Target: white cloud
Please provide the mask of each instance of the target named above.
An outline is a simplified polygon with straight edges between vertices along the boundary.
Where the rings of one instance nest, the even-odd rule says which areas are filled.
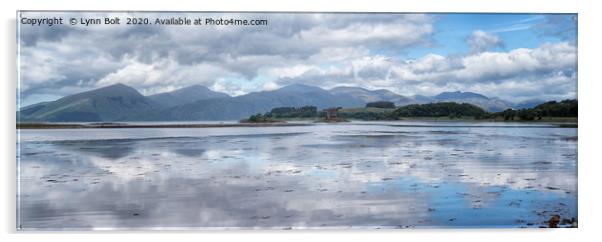
[[[336,29],[320,26],[299,32],[299,38],[308,42],[313,42],[328,46],[368,45],[375,43],[389,44],[398,47],[407,46],[420,43],[424,41],[424,37],[432,33],[434,28],[428,23],[409,23],[401,20],[401,22],[383,23],[355,23],[344,27]]]
[[[331,87],[339,85],[352,85],[371,89],[386,88],[404,95],[420,94],[425,95],[434,95],[444,91],[458,90],[479,92],[489,96],[504,97],[510,99],[529,99],[528,95],[548,99],[575,98],[576,70],[576,47],[564,42],[552,44],[545,44],[533,49],[516,49],[506,52],[486,52],[474,53],[463,56],[445,56],[430,54],[415,60],[406,60],[380,55],[359,55],[344,60],[331,62],[331,65],[321,66],[314,66],[303,71],[299,71],[280,80],[281,86],[295,82],[310,83],[317,83],[323,87]],[[563,86],[566,92],[556,92],[554,87]]]
[[[395,67],[393,71],[397,75],[399,79],[408,80],[437,82],[454,81],[466,82],[499,81],[516,76],[529,74],[533,75],[550,73],[555,70],[574,70],[576,67],[576,48],[564,42],[555,44],[546,44],[534,49],[517,49],[506,52],[487,52],[477,53],[459,57],[445,57],[433,55],[428,55],[418,60],[407,63],[401,63]]]
[[[341,85],[362,87],[372,89],[386,88],[404,95],[422,94],[432,95],[442,91],[461,90],[465,91],[478,90],[489,96],[523,97],[529,93],[534,96],[561,97],[577,93],[571,89],[564,93],[559,93],[547,86],[552,79],[563,82],[555,86],[567,86],[576,82],[576,47],[568,42],[545,44],[533,49],[515,49],[503,52],[491,52],[492,48],[503,45],[501,39],[496,35],[478,30],[465,40],[472,51],[462,56],[450,56],[427,54],[416,59],[404,59],[402,54],[410,48],[429,46],[430,39],[435,32],[434,25],[435,18],[430,15],[420,14],[255,14],[231,13],[226,15],[239,18],[267,18],[270,24],[266,27],[206,27],[199,30],[189,27],[123,26],[118,28],[96,27],[88,28],[66,27],[53,32],[42,32],[38,29],[24,26],[21,30],[21,98],[63,95],[116,83],[130,85],[146,95],[197,84],[234,95],[244,94],[252,91],[269,90],[293,83],[302,83],[329,88]],[[539,90],[540,94],[518,90],[522,82],[527,90]],[[150,17],[164,16],[156,13],[146,13]],[[216,13],[204,17],[225,15]],[[197,16],[190,12],[189,17]],[[504,94],[504,90],[513,92]]]
[[[208,64],[182,65],[172,59],[163,59],[150,63],[143,63],[133,59],[128,59],[123,61],[124,67],[113,72],[105,76],[96,82],[96,88],[118,83],[124,83],[135,87],[146,95],[162,92],[184,87],[192,84],[197,84],[211,86],[216,79],[212,79],[217,76],[237,75],[217,66]]]
[[[503,46],[502,40],[496,35],[482,31],[483,30],[475,30],[466,40],[466,41],[472,53],[480,52],[489,50],[493,48]]]
[[[273,77],[278,78],[288,78],[297,77],[312,69],[314,69],[318,67],[314,66],[299,64],[301,65],[296,65],[288,67],[278,67],[270,69],[267,74]]]

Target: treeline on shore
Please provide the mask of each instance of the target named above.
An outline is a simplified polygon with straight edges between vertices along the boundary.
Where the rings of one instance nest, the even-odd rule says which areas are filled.
[[[532,108],[518,109],[509,109],[499,112],[488,112],[481,108],[475,105],[466,103],[444,102],[423,104],[413,104],[397,107],[391,102],[381,101],[368,103],[365,107],[349,109],[338,108],[338,117],[344,119],[369,120],[401,120],[405,118],[430,118],[471,119],[487,119],[513,121],[528,121],[541,120],[545,118],[568,117],[577,117],[578,113],[578,101],[574,99],[559,101],[551,101],[543,103]],[[259,114],[253,115],[243,121],[252,122],[274,122],[284,119],[313,119],[326,117],[326,112],[314,106],[306,106],[302,107],[281,107],[275,108],[264,114]]]
[[[513,109],[508,109],[504,111],[500,112],[492,113],[488,113],[480,117],[486,119],[502,118],[505,120],[519,120],[526,121],[541,120],[542,118],[553,117],[578,117],[578,101],[574,99],[568,99],[559,102],[555,101],[551,101],[538,105],[533,108],[515,110]]]

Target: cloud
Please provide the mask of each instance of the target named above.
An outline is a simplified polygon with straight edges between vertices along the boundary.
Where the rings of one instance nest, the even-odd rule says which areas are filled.
[[[577,37],[577,14],[553,14],[545,16],[544,20],[538,24],[534,26],[538,33],[543,36],[550,36],[558,38],[564,41],[568,41],[575,42]]]
[[[466,38],[466,42],[468,45],[471,52],[474,53],[486,51],[498,47],[503,47],[502,40],[496,35],[482,31],[483,30],[475,30],[470,36]]]
[[[268,67],[289,68],[318,53],[334,49],[346,49],[359,47],[393,51],[425,43],[425,36],[432,34],[432,18],[423,14],[292,14],[194,13],[182,13],[177,16],[193,18],[203,17],[222,18],[267,19],[269,26],[157,26],[153,25],[83,26],[56,25],[52,27],[20,25],[21,71],[22,94],[26,96],[40,89],[69,85],[90,88],[109,83],[120,82],[150,91],[162,89],[151,85],[175,85],[180,87],[192,84],[202,84],[211,86],[220,78],[232,77],[245,79],[250,81],[257,77],[261,69]],[[101,18],[118,16],[123,20],[127,17],[133,17],[131,13],[26,13],[21,16],[32,18],[61,16],[65,19],[85,17]],[[136,17],[146,17],[150,19],[175,17],[170,13],[137,13]],[[189,78],[188,83],[183,78]]]
[[[391,48],[398,47],[403,47],[422,42],[424,36],[432,33],[433,29],[429,24],[415,24],[404,21],[396,21],[389,23],[354,23],[342,28],[331,28],[327,26],[319,26],[306,30],[300,32],[298,36],[302,41],[310,43],[317,43],[328,46],[339,46],[362,45],[368,46],[375,45],[390,45]]]
[[[463,68],[452,72],[457,78],[461,78],[468,81],[481,81],[485,80],[498,81],[518,75],[536,74],[543,74],[552,72],[555,70],[565,70],[574,71],[576,67],[576,48],[565,42],[554,44],[544,44],[537,48],[533,49],[524,49],[526,48],[515,49],[508,52],[486,52],[462,58]]]
[[[125,83],[136,87],[144,94],[152,94],[160,92],[170,91],[180,87],[189,85],[192,83],[209,86],[213,85],[216,76],[226,76],[231,73],[219,66],[203,63],[182,66],[172,59],[162,59],[149,63],[140,62],[135,59],[128,59],[123,61],[124,67],[116,70],[108,74],[96,82],[96,87],[101,87],[119,83]]]
[[[420,94],[429,95],[442,91],[459,90],[467,91],[478,90],[489,96],[505,96],[513,98],[559,97],[570,96],[574,87],[563,93],[552,92],[553,88],[546,87],[547,81],[555,78],[569,84],[576,82],[576,47],[572,41],[545,44],[533,49],[514,49],[503,52],[492,52],[498,47],[503,46],[502,40],[494,34],[476,30],[465,40],[471,52],[461,56],[427,54],[412,59],[403,56],[413,48],[430,48],[432,36],[437,35],[436,18],[426,14],[386,14],[240,13],[177,13],[178,17],[196,18],[200,17],[254,19],[268,19],[268,26],[166,26],[144,25],[96,26],[62,26],[54,28],[20,25],[20,47],[21,99],[46,101],[50,97],[62,96],[115,83],[122,83],[132,86],[144,94],[152,94],[196,84],[204,85],[214,90],[239,95],[254,91],[269,90],[293,83],[301,83],[329,88],[341,85],[362,87],[374,89],[384,88],[406,95]],[[27,17],[62,16],[66,18],[118,16],[123,19],[133,14],[129,13],[29,13],[22,13]],[[146,17],[150,19],[175,17],[174,13],[136,13],[136,17]],[[518,92],[516,86],[525,82],[529,90],[539,88],[540,92]],[[513,92],[505,95],[504,90]]]
[[[368,55],[354,57],[323,68],[316,66],[294,73],[298,76],[289,75],[276,81],[280,86],[296,83],[316,84],[328,88],[344,84],[364,87],[370,89],[376,89],[385,88],[406,95],[420,94],[425,95],[434,95],[444,91],[460,90],[465,91],[474,91],[490,96],[502,97],[511,100],[523,100],[535,97],[551,99],[576,98],[576,47],[566,42],[561,42],[553,44],[547,43],[533,49],[520,48],[504,52],[485,52],[473,53],[462,56],[445,56],[430,54],[416,60],[407,60],[379,55]]]

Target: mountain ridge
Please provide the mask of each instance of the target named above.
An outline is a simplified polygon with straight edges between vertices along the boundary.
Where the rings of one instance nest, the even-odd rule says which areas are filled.
[[[45,102],[31,105],[24,108],[17,113],[17,116],[20,121],[39,121],[62,122],[91,121],[104,121],[108,120],[113,121],[126,120],[128,115],[147,112],[160,106],[148,99],[133,88],[123,84],[114,84],[108,86],[64,97],[51,102]]]
[[[412,96],[404,96],[385,89],[371,90],[359,87],[341,86],[328,89],[302,84],[293,84],[273,90],[253,92],[238,96],[230,96],[224,93],[213,91],[204,86],[196,85],[181,88],[173,91],[144,96],[132,87],[120,83],[84,92],[71,95],[53,101],[34,104],[23,108],[17,113],[18,120],[27,122],[32,121],[52,122],[99,121],[182,121],[205,120],[237,120],[254,114],[267,112],[276,107],[285,107],[316,106],[320,109],[332,107],[360,107],[370,102],[381,101],[389,101],[394,103],[398,106],[440,102],[447,102],[468,103],[481,107],[488,111],[502,111],[516,105],[498,98],[490,98],[479,93],[457,91],[443,92],[433,96],[416,95]],[[524,105],[535,105],[536,101]]]
[[[185,87],[169,92],[165,92],[147,96],[147,97],[155,102],[160,103],[166,107],[171,107],[188,103],[200,100],[215,98],[224,97],[229,97],[229,95],[224,93],[218,92],[213,91],[206,87],[201,85],[194,85]]]

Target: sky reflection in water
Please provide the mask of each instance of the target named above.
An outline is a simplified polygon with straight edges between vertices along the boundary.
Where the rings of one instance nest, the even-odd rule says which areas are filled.
[[[372,123],[345,124],[298,127],[190,129],[21,130],[18,225],[23,229],[65,229],[250,228],[394,228],[417,227],[540,227],[555,213],[566,219],[577,218],[577,128],[507,127],[446,127],[412,127]]]

